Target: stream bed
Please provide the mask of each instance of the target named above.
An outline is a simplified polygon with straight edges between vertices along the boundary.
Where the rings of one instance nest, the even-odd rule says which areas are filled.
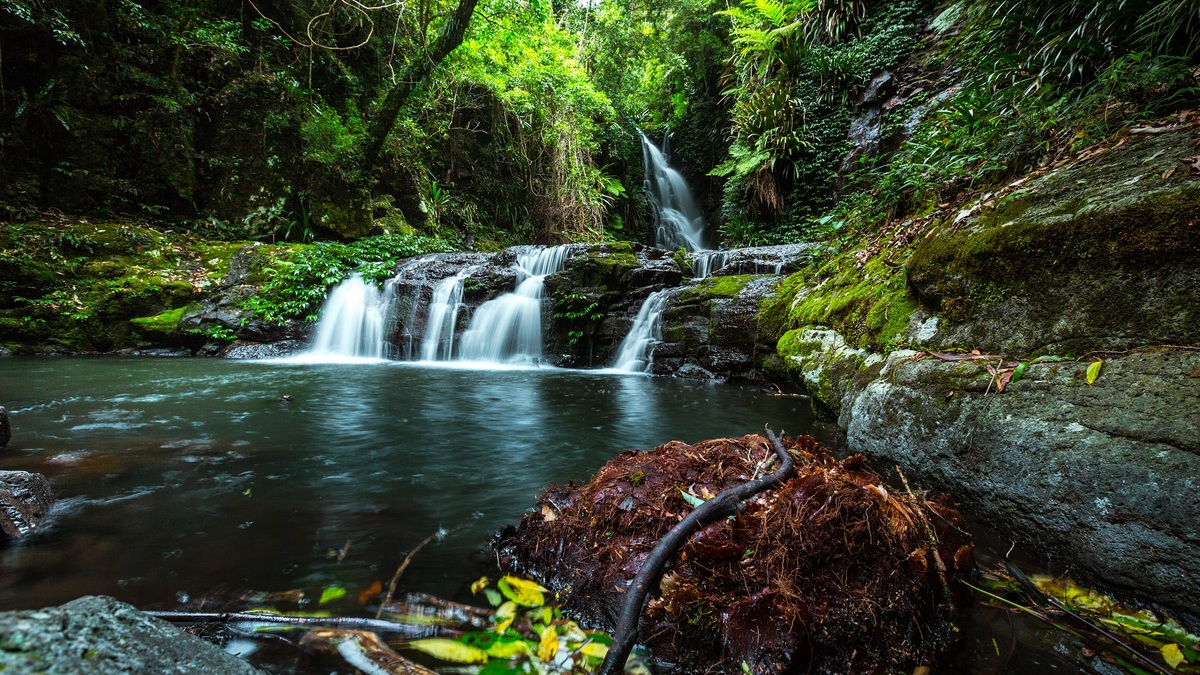
[[[806,399],[772,396],[753,389],[594,371],[454,367],[404,362],[327,364],[152,358],[0,359],[0,402],[9,408],[15,435],[0,459],[0,467],[45,473],[59,498],[48,527],[26,542],[0,550],[0,610],[52,606],[86,594],[107,594],[145,609],[172,609],[201,596],[303,589],[313,598],[330,585],[349,589],[348,605],[333,611],[360,614],[352,596],[375,581],[386,583],[408,550],[440,528],[460,528],[416,555],[401,582],[401,589],[468,601],[471,580],[496,571],[485,546],[492,532],[519,519],[547,483],[582,482],[623,448],[649,448],[672,439],[689,441],[758,432],[766,424],[790,434],[808,433],[813,423]],[[1015,627],[1033,647],[1005,656],[998,670],[989,664],[1004,651],[1011,632],[1005,617],[1001,642],[986,625],[1001,619],[976,612],[964,620],[967,634],[953,672],[1081,673],[1038,644],[1045,641],[1028,627]]]

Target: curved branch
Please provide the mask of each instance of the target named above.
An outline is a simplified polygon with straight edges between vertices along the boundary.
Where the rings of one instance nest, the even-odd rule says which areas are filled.
[[[736,512],[741,502],[788,479],[794,473],[794,460],[777,436],[768,427],[765,431],[781,463],[779,468],[773,473],[723,491],[699,506],[669,531],[654,548],[644,562],[627,590],[612,644],[599,671],[599,675],[616,675],[622,671],[635,642],[642,609],[651,586],[658,581],[666,565],[695,532],[705,525]]]

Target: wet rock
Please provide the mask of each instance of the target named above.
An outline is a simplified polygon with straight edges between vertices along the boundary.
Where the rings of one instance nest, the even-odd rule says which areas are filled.
[[[11,424],[6,407],[0,405],[0,449],[5,448],[11,439]]]
[[[246,674],[262,672],[216,646],[141,612],[129,605],[108,597],[87,595],[58,607],[0,613],[0,670],[7,672],[92,673],[101,675],[135,673],[191,673],[206,675],[213,673]]]
[[[0,345],[0,358],[5,358],[13,356],[13,351],[6,347]]]
[[[860,456],[839,462],[806,436],[789,443],[798,466],[794,478],[745,502],[738,518],[714,522],[693,535],[673,559],[646,608],[638,636],[658,660],[674,665],[667,673],[713,673],[817,673],[908,672],[950,644],[955,606],[947,582],[973,570],[972,550],[952,501],[945,497],[926,498],[884,487],[880,477],[866,469]],[[584,486],[550,487],[520,524],[501,533],[496,543],[502,566],[534,576],[559,594],[565,608],[598,626],[611,630],[628,585],[660,538],[692,508],[680,491],[703,499],[772,469],[774,458],[767,441],[758,435],[688,444],[673,441],[647,452],[627,451],[608,463]],[[944,579],[936,566],[940,559],[946,566]]]
[[[247,359],[257,359],[280,358],[291,356],[303,351],[308,343],[297,340],[286,340],[278,342],[266,343],[244,342],[239,341],[224,347],[217,355],[223,358],[238,360]]]
[[[985,362],[913,360],[914,352],[896,352],[887,357],[849,348],[833,331],[807,330],[796,336],[799,354],[789,357],[814,395],[827,404],[846,434],[849,447],[890,464],[899,464],[934,488],[953,489],[966,514],[1003,532],[1023,546],[1057,558],[1077,577],[1138,594],[1170,609],[1200,617],[1200,496],[1195,484],[1200,472],[1200,379],[1189,376],[1200,367],[1200,352],[1180,350],[1147,350],[1105,359],[1100,376],[1090,387],[1083,379],[1089,361],[1031,364],[1021,379],[998,394]]]
[[[19,539],[35,531],[47,514],[54,501],[49,481],[43,475],[22,471],[0,471],[0,531],[7,540]]]
[[[694,276],[722,276],[756,274],[791,274],[808,263],[812,255],[819,247],[811,244],[788,244],[772,246],[750,247],[720,251],[701,252],[690,254]]]

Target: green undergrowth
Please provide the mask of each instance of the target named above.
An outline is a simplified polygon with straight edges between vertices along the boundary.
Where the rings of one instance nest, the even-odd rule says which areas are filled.
[[[330,288],[343,280],[354,270],[368,281],[378,282],[391,276],[397,262],[403,258],[435,252],[453,251],[452,246],[442,239],[409,235],[391,234],[364,238],[351,243],[323,242],[308,244],[261,246],[254,250],[250,266],[250,281],[262,283],[256,294],[247,299],[241,306],[267,321],[277,323],[298,318],[313,320]]]
[[[140,336],[128,320],[137,317],[155,316],[182,307],[216,284],[228,270],[229,251],[235,246],[226,242],[213,243],[193,235],[174,233],[137,223],[96,223],[82,222],[10,223],[0,225],[0,341],[16,347],[35,346],[53,351],[103,351],[136,345]]]

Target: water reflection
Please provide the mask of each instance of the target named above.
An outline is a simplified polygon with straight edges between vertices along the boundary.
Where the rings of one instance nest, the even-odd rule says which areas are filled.
[[[473,556],[494,530],[519,518],[545,484],[583,480],[623,448],[649,448],[674,438],[690,440],[752,432],[766,423],[803,432],[808,412],[794,400],[766,397],[755,391],[652,378],[543,369],[478,369],[409,365],[307,365],[159,359],[0,360],[0,384],[16,433],[0,467],[47,473],[61,498],[56,524],[32,543],[0,552],[0,608],[45,606],[88,593],[107,593],[142,606],[173,605],[178,592],[197,597],[217,587],[277,590],[336,582],[356,588],[387,577],[411,547],[439,527],[473,524],[418,556],[404,576],[408,588],[456,596],[479,570]]]

